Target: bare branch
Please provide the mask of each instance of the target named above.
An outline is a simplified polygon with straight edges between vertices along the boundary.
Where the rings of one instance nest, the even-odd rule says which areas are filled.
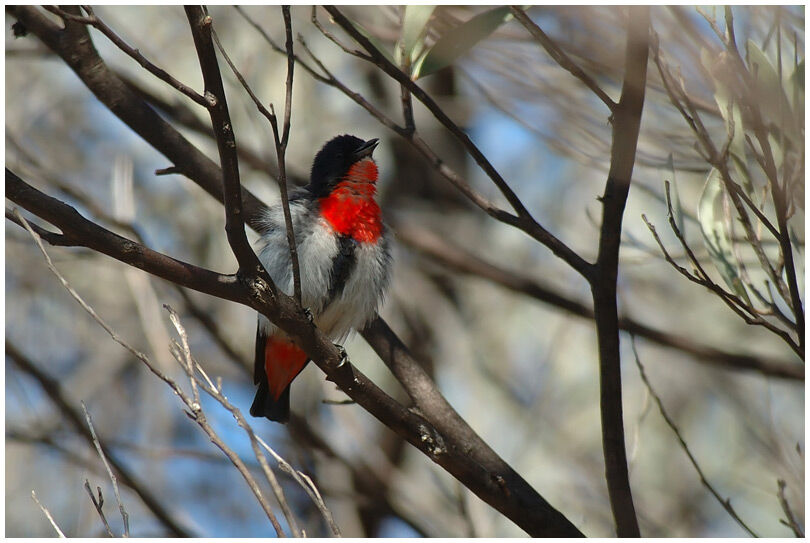
[[[397,225],[397,236],[400,241],[424,255],[456,272],[482,278],[582,318],[592,319],[594,314],[592,308],[557,293],[556,289],[534,278],[492,263],[449,243],[442,237],[427,229],[413,226]],[[679,350],[692,356],[698,361],[726,369],[741,369],[757,371],[767,376],[783,378],[803,382],[805,378],[804,369],[800,364],[743,354],[724,351],[708,345],[696,342],[690,338],[656,329],[629,317],[622,317],[618,320],[620,329],[663,346]]]
[[[238,300],[235,278],[207,270],[169,257],[115,234],[84,218],[74,208],[40,192],[23,181],[14,173],[6,168],[6,197],[10,200],[61,229],[68,245],[87,247],[148,272],[183,286],[234,301]]]
[[[603,449],[605,458],[607,485],[618,537],[639,537],[640,533],[629,482],[624,437],[617,295],[617,283],[623,215],[630,187],[635,160],[642,110],[644,104],[649,46],[650,20],[649,7],[629,8],[625,63],[625,72],[620,99],[614,112],[610,167],[604,193],[600,199],[603,205],[603,213],[596,267],[598,271],[590,277],[600,358],[600,403]]]
[[[110,538],[114,538],[115,536],[112,531],[104,513],[102,508],[104,503],[102,492],[100,487],[97,486],[98,498],[94,495],[88,480],[86,478],[84,487],[89,495],[90,499],[100,518],[105,528],[105,531]]]
[[[107,25],[96,15],[90,6],[83,6],[84,10],[88,13],[88,17],[82,17],[52,6],[45,6],[45,9],[63,18],[67,24],[74,23],[89,25],[94,27],[107,37],[113,44],[140,64],[145,69],[163,81],[204,107],[208,108],[211,104],[207,99],[189,87],[180,82],[164,70],[156,66],[143,56],[138,49],[133,48],[125,42]]]
[[[305,491],[312,500],[322,515],[332,533],[336,537],[342,537],[340,530],[335,522],[331,512],[327,507],[319,491],[310,477],[302,472],[296,470],[283,458],[279,455],[259,437],[255,435],[255,438],[262,447],[271,454],[278,463],[279,467],[286,473],[290,475]]]
[[[129,516],[125,508],[121,499],[117,479],[105,455],[97,436],[90,416],[83,402],[80,402],[81,407],[96,449],[107,471],[109,477],[111,481],[116,499],[123,522],[123,537],[129,537]]]
[[[597,82],[587,74],[537,25],[530,19],[523,9],[516,6],[510,6],[510,10],[514,16],[530,33],[559,65],[578,79],[590,89],[608,108],[612,113],[618,105],[598,86]]]
[[[787,517],[787,522],[781,520],[779,521],[790,527],[796,537],[804,539],[805,535],[790,506],[785,495],[786,482],[780,478],[777,482],[778,484],[778,491],[777,493],[779,501],[783,511]]]
[[[653,388],[646,374],[637,352],[635,342],[635,338],[631,334],[631,344],[636,364],[639,370],[640,375],[648,390],[657,403],[660,412],[665,421],[674,433],[681,447],[684,451],[698,474],[702,483],[729,514],[746,532],[753,537],[759,537],[745,523],[738,515],[731,505],[730,499],[724,499],[708,481],[676,425],[667,413],[660,398]]]
[[[31,496],[33,500],[45,515],[48,520],[60,538],[64,538],[66,537],[58,525],[57,525],[50,512],[39,500],[36,495],[35,491],[31,490]]]
[[[242,203],[242,197],[235,137],[213,43],[212,34],[212,19],[200,7],[186,7],[186,12],[204,79],[207,96],[214,97],[209,111],[220,157],[220,165],[222,169],[223,199],[226,217],[226,232],[229,244],[243,273],[255,273],[263,269],[246,236]],[[275,288],[271,281],[270,288]]]
[[[209,424],[199,401],[198,384],[202,387],[205,392],[216,400],[232,414],[240,427],[244,429],[251,441],[258,462],[279,503],[283,513],[294,536],[301,537],[302,533],[292,512],[282,490],[265,457],[259,450],[256,435],[239,410],[232,405],[217,387],[212,384],[205,374],[201,366],[194,361],[188,347],[187,334],[175,310],[168,305],[164,305],[170,316],[172,322],[181,338],[182,344],[182,353],[173,353],[191,382],[194,402],[191,415],[187,413],[203,430],[216,445],[222,450],[240,471],[268,513],[270,506],[264,501],[258,486],[242,460],[223,441]],[[268,515],[279,537],[284,536],[274,514],[270,511]],[[199,371],[205,378],[207,382],[198,382],[195,370]]]
[[[5,345],[6,355],[22,370],[36,379],[44,391],[74,429],[91,447],[95,446],[92,436],[87,428],[79,409],[73,406],[65,396],[61,389],[60,383],[45,373],[16,347],[13,343],[6,339]],[[123,483],[134,491],[153,514],[170,532],[178,537],[193,537],[192,533],[183,528],[157,500],[109,451],[103,440],[99,440],[106,453],[108,460]]]
[[[361,57],[376,65],[406,88],[415,97],[427,107],[431,112],[464,146],[479,166],[484,170],[515,211],[516,217],[502,210],[494,211],[486,201],[472,198],[474,203],[499,220],[517,227],[551,249],[554,254],[565,261],[586,278],[594,272],[591,265],[536,221],[499,173],[468,136],[456,123],[452,121],[438,104],[406,74],[388,60],[366,37],[362,35],[338,9],[332,6],[324,6],[335,22],[368,51],[371,58]],[[471,197],[473,192],[461,190],[466,196]],[[455,184],[460,189],[463,185]],[[440,160],[436,165],[442,164]]]

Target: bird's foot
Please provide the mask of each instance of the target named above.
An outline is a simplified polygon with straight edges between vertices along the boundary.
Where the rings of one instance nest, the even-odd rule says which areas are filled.
[[[338,349],[340,356],[340,360],[337,366],[339,368],[343,367],[348,361],[348,354],[343,346],[336,343],[332,344]]]

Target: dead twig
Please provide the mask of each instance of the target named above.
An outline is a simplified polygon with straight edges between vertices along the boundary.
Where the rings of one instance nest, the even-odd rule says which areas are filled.
[[[789,527],[797,538],[804,538],[805,536],[803,529],[797,520],[789,504],[785,495],[785,490],[787,485],[785,481],[779,478],[777,482],[778,486],[777,496],[783,511],[787,517],[787,521],[780,519],[780,523],[781,523]]]
[[[110,478],[123,522],[123,537],[129,537],[129,516],[125,508],[121,499],[117,479],[104,453],[94,429],[91,418],[84,403],[80,402],[81,407],[90,432],[93,438],[93,442],[100,457]]]
[[[104,525],[108,537],[113,538],[115,537],[103,511],[103,507],[104,501],[101,489],[99,486],[96,487],[97,491],[97,497],[94,495],[88,480],[86,478],[84,487],[89,495],[91,501]]]
[[[282,6],[282,11],[286,32],[285,51],[287,58],[287,73],[285,91],[285,103],[283,123],[280,132],[277,119],[272,103],[269,111],[256,95],[230,58],[221,43],[215,31],[211,30],[214,42],[228,65],[256,106],[259,111],[269,122],[273,131],[278,167],[278,178],[289,249],[291,258],[293,277],[293,289],[294,297],[300,305],[302,300],[300,269],[297,248],[290,210],[288,191],[285,155],[289,139],[292,97],[292,89],[295,59],[293,51],[291,22],[289,6]]]
[[[130,46],[96,15],[90,6],[81,6],[88,13],[87,17],[72,14],[53,6],[45,6],[46,10],[59,16],[66,21],[92,26],[101,32],[117,47],[140,64],[145,69],[160,79],[185,95],[197,103],[207,108],[211,106],[211,101],[176,79],[164,70],[156,66],[141,54],[139,50]]]
[[[171,320],[181,338],[182,348],[172,352],[180,365],[191,381],[196,403],[192,419],[210,436],[216,436],[216,446],[225,445],[209,424],[199,401],[198,386],[228,410],[234,417],[241,428],[247,433],[253,447],[255,455],[267,480],[277,499],[293,534],[297,537],[302,537],[302,533],[281,488],[266,459],[259,449],[257,438],[252,428],[244,418],[239,409],[233,406],[218,386],[214,385],[205,373],[202,367],[193,360],[187,342],[187,334],[176,311],[168,305],[163,306],[168,312]],[[198,381],[197,372],[201,374],[206,381]],[[239,462],[244,466],[244,462],[240,458]]]
[[[146,365],[150,371],[168,385],[181,400],[189,410],[185,413],[200,426],[206,433],[211,441],[225,453],[246,481],[262,507],[279,536],[283,537],[283,531],[274,514],[271,507],[262,494],[255,480],[244,463],[222,440],[207,423],[201,409],[200,405],[192,400],[173,380],[164,374],[160,370],[147,356],[128,344],[103,320],[97,314],[72,287],[55,267],[37,234],[31,229],[29,224],[19,213],[15,211],[16,216],[33,237],[44,257],[49,268],[57,277],[70,294],[113,339]],[[97,436],[93,442],[97,443]]]
[[[639,370],[640,375],[647,389],[656,402],[660,412],[665,421],[674,433],[681,447],[684,451],[698,474],[701,482],[727,512],[747,533],[753,537],[758,537],[756,533],[752,531],[738,515],[731,505],[730,499],[721,497],[717,491],[706,478],[704,473],[700,467],[676,425],[664,408],[662,400],[655,391],[648,378],[638,355],[635,342],[635,337],[631,335],[631,344],[636,364]]]
[[[530,19],[523,9],[516,6],[510,6],[510,10],[514,16],[530,33],[541,45],[557,63],[561,67],[570,73],[588,87],[608,108],[612,113],[616,109],[617,105],[601,88],[592,77],[586,73],[537,25]]]
[[[31,494],[33,501],[37,504],[48,520],[60,538],[65,538],[65,535],[58,525],[57,525],[50,512],[39,500],[36,495],[35,491],[31,490]]]

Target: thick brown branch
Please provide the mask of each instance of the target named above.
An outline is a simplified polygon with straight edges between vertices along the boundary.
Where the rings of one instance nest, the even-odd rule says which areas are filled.
[[[180,82],[164,70],[155,65],[142,55],[139,50],[130,46],[125,42],[107,25],[99,18],[89,6],[84,7],[88,14],[87,18],[78,16],[47,5],[45,9],[61,17],[67,22],[90,25],[96,28],[121,50],[135,60],[145,69],[163,81],[204,107],[208,108],[209,104],[204,97],[189,87]]]
[[[580,536],[580,532],[561,514],[555,510],[494,453],[483,464],[470,456],[469,449],[480,445],[464,440],[465,434],[449,430],[445,433],[424,417],[402,406],[379,388],[349,363],[341,364],[341,356],[333,343],[312,324],[294,300],[280,292],[270,292],[260,277],[244,282],[180,262],[116,235],[85,219],[72,208],[30,187],[7,170],[7,197],[19,205],[55,225],[76,245],[86,246],[155,275],[199,291],[243,304],[260,312],[297,340],[310,357],[338,386],[367,411],[442,467],[485,501],[534,536]],[[386,332],[388,342],[402,344],[390,330]],[[546,512],[540,518],[536,513],[538,508]],[[188,275],[199,275],[195,280]]]
[[[239,264],[240,271],[251,273],[261,269],[261,264],[246,237],[235,135],[229,113],[212,37],[212,19],[201,8],[189,6],[185,8],[203,75],[207,97],[213,98],[208,109],[217,143],[222,171],[224,203],[226,218],[226,231],[229,244]]]
[[[383,320],[377,317],[362,330],[363,337],[380,356],[402,385],[422,415],[434,425],[436,429],[460,444],[465,452],[475,464],[479,464],[491,473],[498,473],[517,500],[535,503],[532,509],[516,510],[510,518],[533,536],[549,535],[548,526],[557,526],[558,535],[581,536],[575,527],[547,502],[517,473],[502,460],[497,455],[458,414],[442,395],[435,383]]]
[[[234,301],[239,301],[235,277],[221,274],[174,259],[116,234],[86,219],[72,207],[35,189],[26,183],[10,170],[6,169],[6,198],[57,227],[62,231],[65,238],[71,245],[87,247],[177,284],[222,298]]]
[[[65,30],[61,29],[42,14],[37,8],[30,6],[7,6],[6,10],[64,60],[99,100],[135,132],[172,162],[179,172],[193,180],[207,192],[219,200],[223,200],[222,172],[218,166],[189,142],[111,71],[98,54],[84,24],[67,21]],[[260,210],[266,206],[247,190],[242,189],[243,210],[253,229],[261,229]]]
[[[601,199],[603,206],[603,215],[596,268],[597,272],[592,277],[591,282],[600,358],[600,397],[602,432],[608,490],[618,537],[638,537],[640,534],[629,481],[624,438],[617,288],[618,266],[623,214],[631,182],[645,92],[650,26],[649,7],[629,9],[625,72],[620,100],[614,112],[610,168],[604,194]]]

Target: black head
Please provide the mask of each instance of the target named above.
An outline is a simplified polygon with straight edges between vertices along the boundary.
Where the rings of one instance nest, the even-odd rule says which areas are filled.
[[[309,189],[316,197],[327,196],[334,187],[346,174],[353,164],[365,158],[370,157],[379,142],[376,138],[366,141],[351,135],[340,135],[328,141],[316,155],[312,166]]]

